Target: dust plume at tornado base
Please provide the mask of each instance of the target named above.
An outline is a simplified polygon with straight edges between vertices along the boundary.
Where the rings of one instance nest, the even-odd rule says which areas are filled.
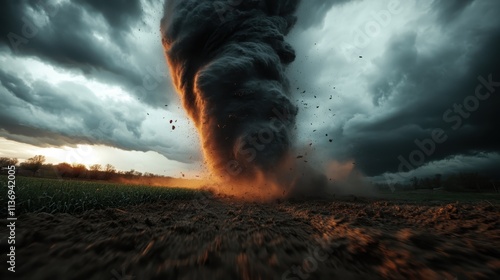
[[[251,1],[229,0],[218,1],[206,0],[167,0],[161,26],[162,42],[175,87],[189,116],[193,121],[199,133],[204,157],[212,174],[219,180],[241,182],[272,182],[285,188],[303,185],[325,186],[328,180],[326,176],[303,164],[296,164],[292,152],[295,137],[294,130],[298,108],[292,101],[290,86],[285,73],[286,66],[295,60],[295,50],[284,39],[296,22],[295,12],[301,0],[255,0]]]

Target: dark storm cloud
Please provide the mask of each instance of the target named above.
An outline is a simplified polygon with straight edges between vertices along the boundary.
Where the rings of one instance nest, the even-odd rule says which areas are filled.
[[[290,100],[290,92],[288,80],[284,73],[285,67],[295,59],[295,52],[284,38],[293,26],[296,20],[293,14],[299,2],[295,0],[239,1],[234,1],[180,0],[166,2],[165,16],[162,22],[162,32],[165,51],[170,64],[174,82],[181,94],[186,109],[198,128],[206,158],[215,175],[232,179],[239,178],[256,179],[259,174],[268,175],[276,172],[285,158],[292,144],[291,131],[295,123],[296,107]],[[280,114],[285,116],[278,121]],[[256,140],[262,143],[253,144]]]
[[[18,124],[14,124],[15,120],[4,117],[0,123],[0,136],[7,139],[40,147],[55,147],[68,146],[73,147],[79,144],[93,144],[89,140],[83,137],[80,138],[73,135],[67,136],[30,126],[26,126]]]
[[[5,1],[0,12],[0,47],[5,46],[9,47],[13,55],[35,57],[49,64],[54,64],[75,71],[80,71],[88,77],[107,83],[113,83],[121,86],[138,97],[140,101],[152,106],[162,106],[170,102],[167,93],[169,87],[163,71],[157,71],[154,65],[142,64],[140,58],[132,57],[134,50],[130,50],[129,35],[130,30],[139,23],[143,15],[142,8],[139,1],[77,1],[54,4],[53,2],[20,0],[22,1]],[[141,90],[145,84],[152,85],[151,80],[157,84],[153,90]],[[94,20],[102,15],[107,24]],[[95,35],[104,35],[100,39]]]
[[[425,154],[425,163],[411,165],[414,169],[432,161],[445,160],[457,155],[473,155],[483,153],[500,153],[500,134],[498,130],[500,117],[500,102],[499,93],[500,73],[498,65],[500,65],[500,25],[498,19],[475,13],[457,13],[458,7],[443,2],[442,10],[437,10],[436,15],[451,14],[461,16],[452,23],[438,19],[445,31],[442,39],[446,42],[443,46],[426,52],[418,50],[417,41],[426,41],[426,34],[421,34],[411,31],[393,37],[384,54],[375,61],[378,75],[372,77],[370,88],[374,104],[381,108],[378,114],[358,120],[352,119],[340,130],[335,133],[347,148],[335,156],[354,157],[358,166],[368,175],[373,176],[388,172],[408,171],[408,167],[398,168],[402,162],[397,158],[401,156],[411,163],[410,154],[419,148],[414,140],[432,139],[433,130],[442,129],[446,135],[444,143],[435,143],[435,151]],[[489,0],[483,9],[492,10],[500,8],[500,3]],[[480,96],[488,96],[481,100],[477,97],[476,89],[481,84]],[[497,86],[485,86],[491,78]],[[427,144],[428,150],[433,150],[431,144]],[[483,83],[477,76],[483,77]],[[455,108],[455,104],[464,108]]]
[[[461,0],[455,1],[441,0],[437,0],[433,2],[432,7],[433,9],[438,11],[439,16],[440,20],[446,23],[460,17],[461,13],[470,5],[476,0]]]
[[[299,7],[297,12],[298,18],[297,28],[301,28],[306,29],[318,24],[322,22],[325,18],[326,13],[335,5],[339,5],[347,3],[353,1],[359,1],[357,0],[312,0],[308,1],[302,1]]]
[[[140,0],[108,0],[104,1],[100,0],[78,0],[74,2],[90,7],[96,12],[101,13],[109,24],[113,29],[117,29],[130,30],[133,23],[142,17],[143,13],[141,5]]]
[[[23,80],[3,71],[0,71],[0,77],[1,83],[8,92],[3,91],[1,95],[4,102],[0,105],[2,117],[16,116],[16,121],[9,120],[10,123],[18,123],[21,127],[23,123],[34,123],[38,124],[40,128],[59,133],[73,136],[103,138],[108,131],[99,131],[102,135],[85,135],[86,132],[97,131],[102,120],[113,120],[120,116],[118,111],[104,109],[103,105],[98,105],[93,102],[95,95],[89,90],[82,86],[71,83],[62,83],[61,87],[67,89],[63,91],[58,87],[55,87],[43,81],[37,81],[32,84],[28,84]],[[145,117],[124,120],[129,132],[140,138],[139,128]],[[50,121],[55,119],[59,122],[56,126]],[[1,127],[12,127],[12,125],[8,126],[7,123],[3,123]],[[68,92],[79,93],[74,95],[68,94]],[[35,114],[39,114],[41,116],[37,118]],[[22,112],[23,108],[26,112]],[[46,117],[51,119],[44,119]]]
[[[82,85],[66,82],[54,86],[42,81],[35,81],[30,83],[1,69],[0,73],[0,123],[0,136],[12,140],[42,147],[53,146],[57,147],[67,145],[72,146],[79,144],[105,145],[127,150],[142,151],[146,152],[152,149],[171,159],[186,163],[185,155],[160,139],[143,137],[141,127],[145,119],[145,112],[136,109],[136,114],[128,114],[130,109],[119,103],[107,104],[95,102],[96,95]]]
[[[130,29],[130,25],[141,18],[143,13],[140,0],[109,0],[105,1],[93,0],[75,0],[70,2],[79,3],[75,6],[82,6],[90,8],[95,12],[101,14],[112,27],[117,31]],[[50,0],[18,0],[16,1],[4,1],[2,4],[2,25],[0,28],[3,34],[17,30],[25,23],[23,16],[29,16],[27,9],[42,11],[49,17],[57,15],[62,9],[63,13],[67,2],[58,3]]]

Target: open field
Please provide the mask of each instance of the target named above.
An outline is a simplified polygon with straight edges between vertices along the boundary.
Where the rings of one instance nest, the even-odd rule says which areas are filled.
[[[115,183],[66,180],[49,179],[25,177],[16,177],[16,214],[39,212],[56,213],[80,213],[89,210],[93,210],[116,207],[125,207],[145,203],[183,199],[193,199],[200,191],[180,188],[175,188],[155,187],[144,185],[128,185]],[[7,203],[6,201],[7,197],[6,193],[0,197],[0,205],[1,213],[5,213]],[[7,176],[0,176],[0,183],[3,187],[7,185]]]
[[[17,178],[19,201],[23,206],[26,198],[32,199],[44,193],[52,197],[49,201],[55,205],[68,205],[49,208],[54,213],[40,212],[41,204],[26,211],[18,217],[16,232],[16,275],[18,279],[253,279],[496,279],[500,276],[500,203],[498,194],[475,194],[415,192],[381,194],[382,198],[345,197],[310,201],[278,201],[270,203],[242,202],[230,197],[192,190],[127,186],[78,182],[60,182],[54,190],[49,190],[53,181],[40,180],[42,186],[38,185],[37,179]],[[5,264],[6,240],[6,221],[2,220],[0,229],[2,257],[0,261]],[[72,206],[88,200],[97,202],[93,210],[86,201],[86,211]],[[0,273],[1,279],[13,279],[4,266]],[[23,179],[34,184],[22,186]]]

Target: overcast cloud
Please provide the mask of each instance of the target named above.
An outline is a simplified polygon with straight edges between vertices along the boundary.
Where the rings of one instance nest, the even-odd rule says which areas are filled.
[[[292,35],[293,45],[297,47],[297,61],[289,71],[297,88],[297,98],[302,105],[298,133],[303,146],[313,143],[318,154],[322,154],[325,161],[334,159],[342,161],[354,160],[358,168],[369,176],[379,176],[385,173],[413,170],[415,175],[430,176],[436,173],[471,171],[470,158],[482,158],[484,163],[475,171],[488,171],[490,175],[497,173],[499,162],[500,135],[498,131],[499,103],[498,90],[483,100],[474,99],[476,87],[481,84],[477,76],[500,82],[499,66],[500,61],[500,22],[496,15],[500,8],[500,3],[495,1],[400,1],[352,1],[333,6],[326,14],[322,23],[314,26],[303,21],[307,29],[298,31]],[[435,143],[435,150],[431,153],[432,147],[430,143],[423,160],[413,152],[419,149],[414,140],[430,139],[435,129],[442,129],[447,140],[442,143]],[[465,116],[455,113],[454,104],[463,104],[464,100],[469,102],[465,107]],[[411,169],[407,164],[401,165],[400,155],[410,163]],[[480,92],[485,95],[489,92],[485,86]],[[426,166],[440,166],[430,169]]]
[[[311,145],[322,162],[354,160],[361,171],[370,177],[383,178],[383,174],[409,171],[401,167],[399,155],[411,163],[411,153],[418,149],[415,140],[431,139],[433,130],[442,129],[443,143],[435,143],[435,149],[411,168],[410,175],[426,176],[441,173],[478,170],[494,174],[499,165],[500,135],[498,131],[500,87],[483,85],[489,80],[500,81],[500,17],[500,2],[493,0],[446,1],[343,0],[333,1],[304,1],[299,9],[297,26],[289,36],[289,40],[296,49],[297,60],[287,70],[299,105],[297,132],[299,147]],[[163,13],[162,1],[130,1],[66,0],[40,1],[2,1],[0,16],[0,137],[41,147],[59,147],[86,144],[104,145],[128,151],[156,152],[186,168],[200,168],[197,162],[201,159],[197,134],[181,107],[171,84],[160,41],[159,23]],[[465,113],[455,113],[454,104],[465,104]],[[483,84],[480,92],[481,100],[475,96],[476,88]],[[174,131],[170,120],[177,121]]]

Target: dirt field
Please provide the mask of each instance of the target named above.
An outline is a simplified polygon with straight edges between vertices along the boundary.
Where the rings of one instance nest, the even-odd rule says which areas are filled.
[[[2,240],[2,264],[0,279],[268,279],[500,279],[500,234],[499,205],[488,202],[470,203],[418,203],[408,204],[395,201],[361,199],[353,197],[327,201],[318,201],[258,203],[240,202],[224,197],[202,198],[195,201],[182,201],[144,205],[127,208],[90,211],[78,215],[58,214],[26,214],[19,217],[17,231],[17,258],[15,278],[5,269],[6,243]],[[6,222],[2,220],[1,237],[6,236]]]

